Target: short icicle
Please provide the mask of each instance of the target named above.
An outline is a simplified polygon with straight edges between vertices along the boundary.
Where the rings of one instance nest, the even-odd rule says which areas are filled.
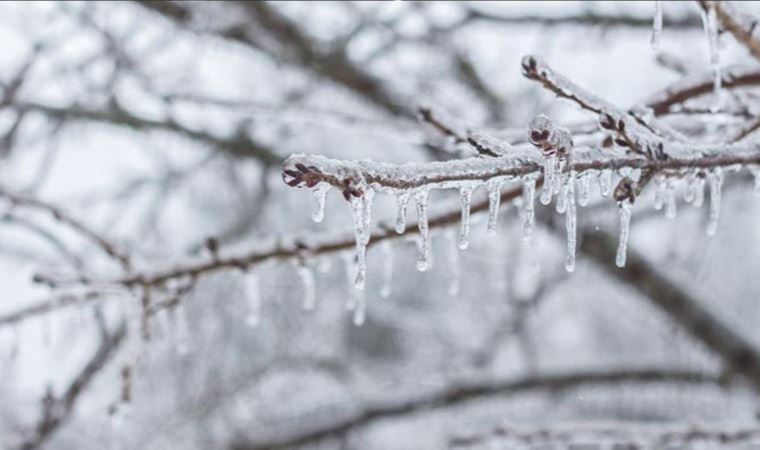
[[[320,183],[313,191],[316,203],[315,208],[312,213],[312,220],[316,223],[321,223],[324,218],[326,198],[327,194],[330,189],[330,185],[326,183]]]
[[[577,221],[576,210],[575,187],[575,172],[570,172],[566,186],[566,210],[565,214],[566,218],[567,244],[567,252],[565,266],[566,272],[574,272],[576,263],[576,243]]]
[[[655,179],[656,188],[655,186],[655,193],[653,208],[658,211],[662,209],[665,203],[666,191],[666,181],[659,177]]]
[[[748,169],[749,169],[753,176],[754,181],[753,190],[753,194],[756,196],[760,196],[760,166],[749,166]]]
[[[245,288],[244,292],[246,296],[247,304],[247,312],[245,318],[245,323],[252,328],[258,326],[260,322],[261,300],[259,276],[257,272],[252,272],[245,275]]]
[[[461,210],[460,229],[459,234],[458,247],[463,250],[467,249],[469,246],[470,224],[470,215],[472,194],[474,187],[468,184],[463,186],[460,188]]]
[[[612,171],[605,169],[600,172],[599,179],[600,191],[600,195],[605,198],[610,194],[612,185]]]
[[[417,269],[424,272],[428,270],[430,264],[431,242],[428,223],[428,197],[429,193],[428,189],[423,189],[415,193],[415,200],[417,205],[418,225],[418,229],[420,236],[419,253],[417,263]]]
[[[708,224],[706,230],[707,236],[714,236],[717,231],[719,222],[722,196],[723,173],[720,168],[715,168],[708,174],[708,178],[710,191],[710,207]]]
[[[579,185],[578,200],[577,202],[579,206],[583,207],[587,206],[590,200],[591,184],[591,179],[593,175],[593,172],[587,172],[579,177],[578,181]]]
[[[629,201],[625,200],[620,202],[619,203],[619,211],[620,229],[619,242],[616,257],[616,265],[621,268],[626,266],[626,259],[629,236],[632,204]]]
[[[677,215],[676,190],[674,185],[670,180],[665,183],[666,187],[665,192],[665,217],[669,219],[675,219]]]
[[[309,266],[305,264],[300,264],[296,269],[302,285],[303,293],[302,308],[307,311],[313,311],[316,307],[316,294],[315,279],[313,269]]]
[[[540,198],[541,203],[544,205],[550,205],[553,194],[553,187],[555,175],[556,163],[557,156],[553,154],[544,158],[544,169],[543,174],[544,178],[544,182]]]
[[[502,181],[500,180],[489,180],[487,183],[489,202],[489,206],[487,230],[487,234],[494,234],[497,228],[498,216],[500,204]]]
[[[410,195],[408,192],[403,192],[396,195],[397,204],[397,216],[395,226],[395,230],[397,234],[404,234],[406,227],[406,214],[407,206]]]

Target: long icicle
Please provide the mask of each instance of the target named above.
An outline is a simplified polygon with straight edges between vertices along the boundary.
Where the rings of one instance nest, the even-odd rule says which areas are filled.
[[[566,272],[574,272],[576,263],[576,243],[577,221],[576,211],[575,188],[575,172],[570,172],[566,184],[566,210],[565,214],[566,218],[567,244],[567,252],[565,266]]]
[[[418,227],[420,237],[419,252],[417,264],[417,269],[420,271],[427,271],[429,267],[430,261],[431,243],[428,222],[428,196],[429,192],[427,189],[423,189],[414,194],[417,205]]]
[[[497,228],[501,189],[503,182],[500,180],[489,180],[487,183],[489,202],[489,206],[487,230],[487,234],[494,234]]]
[[[537,179],[535,175],[528,175],[524,178],[523,187],[523,220],[522,239],[527,242],[531,240],[533,233],[533,227],[535,219],[535,192]]]
[[[631,214],[632,205],[628,200],[619,201],[619,209],[620,229],[619,244],[617,249],[616,262],[617,267],[625,267],[628,242],[629,238]]]
[[[708,178],[710,190],[710,207],[709,218],[706,232],[708,236],[714,236],[717,231],[719,222],[722,198],[723,171],[719,168],[715,168],[708,174]]]
[[[473,186],[468,184],[460,187],[461,211],[460,230],[459,234],[458,247],[463,250],[467,249],[469,246],[470,224],[471,197],[472,199]]]

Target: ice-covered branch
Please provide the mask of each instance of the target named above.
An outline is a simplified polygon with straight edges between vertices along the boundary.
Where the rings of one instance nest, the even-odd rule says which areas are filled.
[[[92,242],[110,257],[118,262],[124,270],[131,271],[131,263],[130,256],[118,245],[114,243],[78,219],[65,212],[60,208],[56,206],[38,199],[26,195],[14,193],[0,187],[0,198],[6,199],[13,208],[20,207],[32,209],[49,213],[55,220],[68,227]]]
[[[471,448],[478,445],[496,441],[506,446],[511,444],[516,446],[529,445],[538,446],[542,444],[553,446],[561,445],[572,447],[590,442],[605,442],[616,448],[625,448],[631,450],[680,447],[690,448],[701,444],[718,442],[722,445],[732,446],[745,444],[750,445],[760,436],[760,428],[753,426],[723,426],[717,427],[713,425],[699,426],[694,425],[686,426],[681,425],[637,426],[630,423],[612,423],[570,423],[539,427],[533,426],[500,425],[490,432],[455,437],[450,440],[450,448]]]
[[[368,425],[378,420],[390,419],[442,408],[452,407],[469,401],[490,399],[500,395],[510,395],[534,390],[559,391],[585,385],[597,385],[631,383],[659,383],[716,384],[720,381],[719,377],[701,372],[653,369],[629,369],[616,371],[586,371],[555,374],[533,375],[523,378],[500,380],[493,380],[451,387],[407,399],[391,400],[367,404],[350,415],[316,427],[276,438],[265,440],[256,440],[250,437],[242,438],[232,444],[231,448],[235,450],[255,450],[288,448],[317,442],[327,439],[338,438],[350,432]]]
[[[653,110],[654,115],[658,116],[666,114],[676,106],[682,104],[688,100],[712,93],[714,89],[714,74],[710,72],[701,74],[689,75],[662,90],[648,97],[643,103]],[[723,67],[720,74],[722,88],[729,89],[756,86],[760,85],[760,69],[752,66]]]

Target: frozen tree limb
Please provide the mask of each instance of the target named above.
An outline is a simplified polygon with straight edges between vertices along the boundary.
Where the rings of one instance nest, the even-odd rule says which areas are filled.
[[[629,248],[625,271],[615,267],[610,263],[615,259],[617,243],[617,238],[604,231],[595,231],[585,230],[582,234],[580,251],[591,258],[611,275],[645,296],[651,302],[658,307],[670,318],[711,350],[722,358],[727,372],[743,376],[756,391],[760,391],[760,352],[747,340],[732,328],[725,324],[704,306],[705,302],[665,276],[660,268],[654,266],[637,253]]]
[[[541,427],[502,425],[490,432],[456,437],[450,440],[450,446],[455,448],[463,446],[467,448],[480,444],[485,444],[491,437],[506,443],[516,441],[526,445],[539,445],[543,443],[560,444],[572,447],[590,442],[608,442],[615,448],[622,448],[633,450],[656,448],[657,449],[698,445],[703,442],[718,442],[723,445],[749,444],[760,436],[760,427],[735,427],[730,426],[716,427],[711,425],[701,426],[664,425],[655,427],[649,426],[642,427],[626,423],[602,423],[586,424],[572,423]]]
[[[0,198],[4,198],[10,203],[12,207],[23,207],[50,213],[55,220],[72,229],[87,239],[94,243],[107,255],[118,262],[126,272],[131,271],[131,261],[129,255],[116,244],[107,239],[80,220],[66,213],[60,208],[54,205],[26,195],[13,193],[3,188],[0,188]]]
[[[106,365],[124,340],[127,331],[126,323],[122,322],[114,332],[110,333],[104,332],[101,342],[97,350],[85,366],[77,375],[65,391],[60,397],[56,397],[52,391],[48,391],[43,403],[43,411],[42,416],[34,432],[19,448],[26,450],[30,450],[39,448],[50,439],[57,429],[69,419],[81,394],[85,391],[95,377]]]
[[[377,421],[459,405],[466,402],[487,399],[502,395],[510,395],[532,390],[558,391],[584,385],[655,382],[665,382],[699,384],[715,384],[720,382],[720,378],[703,372],[651,369],[631,369],[615,371],[584,371],[567,373],[536,375],[515,379],[485,381],[453,386],[415,398],[396,400],[366,405],[350,416],[321,426],[266,441],[256,441],[243,437],[231,445],[232,450],[270,450],[316,443],[326,439],[337,438]]]

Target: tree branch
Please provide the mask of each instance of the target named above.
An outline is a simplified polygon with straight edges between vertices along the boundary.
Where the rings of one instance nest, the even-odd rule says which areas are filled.
[[[531,390],[559,391],[589,384],[607,384],[657,382],[702,384],[716,384],[721,380],[717,377],[700,372],[652,369],[633,369],[614,371],[593,371],[559,374],[530,376],[526,378],[490,381],[454,386],[413,398],[367,405],[347,418],[282,437],[263,441],[253,441],[242,437],[231,445],[231,450],[268,450],[281,449],[319,442],[324,439],[336,438],[376,421],[455,406],[466,402],[487,399],[502,395],[511,395]]]

